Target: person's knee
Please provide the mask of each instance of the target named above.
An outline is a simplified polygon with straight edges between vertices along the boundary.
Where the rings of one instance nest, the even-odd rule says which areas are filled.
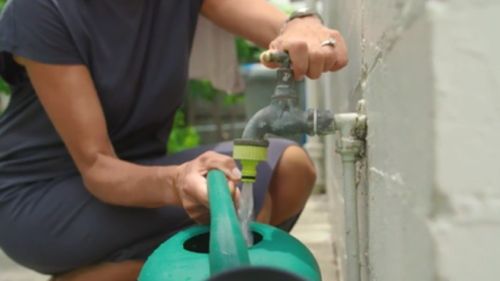
[[[270,191],[274,203],[282,207],[277,209],[302,208],[310,194],[314,186],[317,175],[314,165],[305,151],[301,147],[293,145],[285,149],[279,162],[272,181],[272,185]],[[284,206],[282,202],[283,200],[287,202]]]
[[[316,178],[316,171],[313,163],[305,151],[300,147],[296,145],[290,145],[285,148],[282,154],[274,173],[270,188],[270,193],[272,200],[272,213],[270,222],[274,225],[279,225],[286,221],[297,216],[304,207],[313,189]]]
[[[258,214],[257,215],[256,220],[261,223],[269,224],[271,219],[272,211],[272,200],[271,195],[267,192],[266,192],[262,207]]]
[[[312,188],[316,180],[317,176],[316,168],[306,152],[303,148],[294,145],[287,148],[284,152],[281,160],[280,165],[283,171],[287,174],[295,176],[299,176],[304,179],[304,181],[307,186]]]

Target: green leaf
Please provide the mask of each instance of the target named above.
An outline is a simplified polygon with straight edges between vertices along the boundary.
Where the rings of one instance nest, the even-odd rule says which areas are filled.
[[[242,38],[238,37],[235,41],[236,46],[237,50],[237,54],[239,62],[244,64],[251,63],[259,62],[260,60],[260,55],[264,50],[251,42]]]
[[[184,150],[197,147],[200,143],[200,137],[198,133],[194,127],[186,125],[184,113],[180,108],[176,113],[174,120],[173,128],[169,138],[167,146],[169,154],[180,152]]]
[[[0,78],[0,93],[9,95],[11,91],[10,87],[4,80]]]
[[[197,98],[201,98],[210,101],[214,101],[217,93],[217,90],[214,89],[209,81],[205,80],[190,80],[188,84],[189,92],[193,97]]]

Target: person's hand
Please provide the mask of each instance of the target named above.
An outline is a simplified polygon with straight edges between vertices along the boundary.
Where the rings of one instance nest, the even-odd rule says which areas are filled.
[[[231,157],[211,151],[208,151],[191,161],[184,163],[178,167],[178,172],[175,183],[178,199],[190,217],[198,223],[207,223],[209,220],[209,207],[207,183],[206,176],[209,170],[214,169],[220,169],[227,177],[229,186],[234,202],[238,202],[239,190],[235,188],[241,177],[241,173],[237,167],[235,162]]]
[[[320,19],[312,17],[297,18],[287,23],[281,35],[271,42],[269,47],[269,51],[287,51],[291,59],[295,80],[301,80],[306,76],[312,79],[316,79],[320,77],[323,72],[335,71],[340,69],[347,65],[348,60],[347,49],[345,42],[341,34],[336,30],[330,29],[322,25]],[[268,67],[273,68],[279,67],[276,64],[263,61],[261,58],[262,63]],[[321,44],[332,39],[335,43],[333,47],[331,44]]]

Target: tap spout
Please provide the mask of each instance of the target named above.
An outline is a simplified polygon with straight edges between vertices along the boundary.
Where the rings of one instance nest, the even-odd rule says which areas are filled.
[[[334,122],[333,113],[327,110],[323,111],[312,109],[305,111],[298,106],[298,96],[295,91],[295,85],[291,68],[288,65],[278,70],[277,79],[278,82],[273,95],[271,98],[271,104],[257,112],[248,122],[243,132],[242,139],[259,140],[264,139],[267,134],[283,136],[291,136],[304,133],[311,135],[320,134],[326,134],[334,131]]]
[[[248,122],[243,132],[242,139],[257,140],[264,140],[267,134],[282,136],[291,136],[300,134],[317,135],[324,135],[332,133],[335,131],[334,115],[332,111],[328,110],[309,109],[304,111],[296,106],[292,105],[283,106],[283,104],[277,103],[272,103],[257,112]]]

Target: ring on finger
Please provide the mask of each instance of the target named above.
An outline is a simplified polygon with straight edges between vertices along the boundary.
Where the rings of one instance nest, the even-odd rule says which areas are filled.
[[[321,42],[321,47],[327,46],[334,47],[336,46],[336,42],[337,43],[335,38],[330,38],[326,40]]]

